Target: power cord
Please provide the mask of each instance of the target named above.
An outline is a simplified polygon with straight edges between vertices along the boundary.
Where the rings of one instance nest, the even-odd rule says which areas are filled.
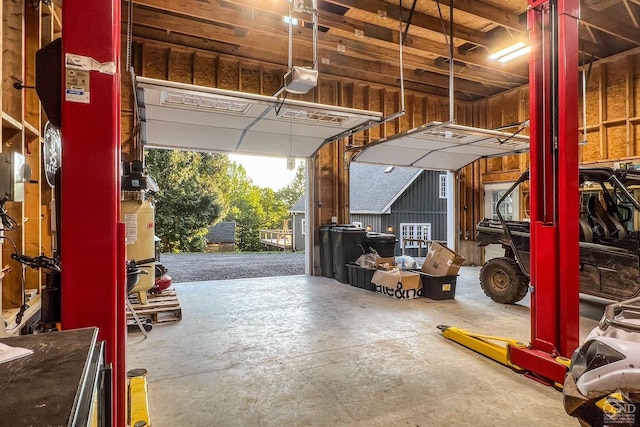
[[[26,302],[25,291],[25,266],[22,266],[21,283],[21,299],[22,304],[16,316],[15,322],[16,326],[13,328],[7,330],[7,332],[13,331],[21,327],[21,324],[25,313],[29,306]],[[0,239],[6,240],[10,242],[14,250],[13,258],[14,256],[19,257],[19,254],[15,242],[10,238],[6,236],[0,236]],[[3,199],[0,203],[0,206],[3,212],[4,210],[3,204],[6,199]],[[3,224],[4,222],[4,216],[3,218]]]
[[[0,199],[0,221],[4,230],[9,231],[16,229],[19,225],[14,219],[10,217],[4,205],[8,200],[5,196],[5,198]],[[15,243],[14,246],[15,248]]]

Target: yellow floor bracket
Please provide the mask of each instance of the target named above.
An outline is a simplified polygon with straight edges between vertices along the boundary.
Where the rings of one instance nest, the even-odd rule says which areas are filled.
[[[473,333],[459,328],[439,324],[438,329],[442,330],[442,335],[446,338],[456,342],[487,357],[513,369],[517,371],[523,371],[521,368],[511,363],[509,357],[509,347],[516,347],[523,348],[527,345],[514,339]]]
[[[149,412],[146,377],[142,376],[139,376],[130,378],[129,383],[129,426],[134,427],[151,427]]]

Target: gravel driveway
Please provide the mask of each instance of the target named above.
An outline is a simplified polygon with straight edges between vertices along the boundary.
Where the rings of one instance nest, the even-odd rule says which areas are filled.
[[[161,263],[169,269],[168,273],[174,283],[245,278],[278,276],[299,275],[304,274],[304,252],[267,252],[263,253],[188,253],[174,254],[164,253],[160,255]]]

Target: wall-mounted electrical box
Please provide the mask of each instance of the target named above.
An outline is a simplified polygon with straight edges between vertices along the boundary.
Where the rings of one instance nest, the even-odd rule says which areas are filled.
[[[5,198],[9,201],[19,202],[23,202],[25,193],[24,184],[31,178],[31,168],[25,163],[25,159],[23,155],[14,151],[13,153],[0,153],[0,198]]]

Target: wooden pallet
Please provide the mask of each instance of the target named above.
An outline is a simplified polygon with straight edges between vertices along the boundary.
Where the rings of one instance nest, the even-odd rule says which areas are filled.
[[[148,294],[146,304],[141,304],[135,294],[129,296],[129,298],[134,310],[138,316],[144,316],[150,318],[153,323],[160,323],[178,321],[182,319],[182,311],[175,289],[168,289],[158,294]],[[127,308],[127,319],[134,319],[132,314]]]

